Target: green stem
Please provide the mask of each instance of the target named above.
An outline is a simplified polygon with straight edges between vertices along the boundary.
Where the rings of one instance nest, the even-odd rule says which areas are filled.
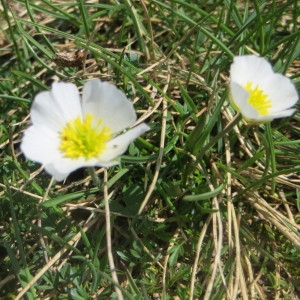
[[[100,189],[101,191],[101,182],[95,171],[96,170],[92,167],[88,167],[90,168],[87,168],[87,170],[92,179],[94,185]]]
[[[265,124],[266,128],[267,137],[269,152],[270,156],[271,170],[272,174],[276,173],[277,172],[276,165],[276,159],[274,150],[274,146],[272,132],[271,126],[270,122],[269,122]],[[271,194],[274,194],[276,186],[276,177],[272,177],[271,188]]]

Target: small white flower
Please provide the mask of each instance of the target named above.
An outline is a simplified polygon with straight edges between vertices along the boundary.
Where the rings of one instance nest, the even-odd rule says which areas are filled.
[[[235,109],[241,113],[247,120],[258,122],[270,121],[276,118],[279,118],[291,116],[295,111],[295,109],[289,109],[298,101],[298,94],[294,85],[290,79],[281,74],[274,72],[269,62],[262,58],[254,55],[236,56],[235,57],[230,70],[231,81],[230,82],[230,100]]]
[[[149,126],[143,123],[120,135],[116,136],[120,131],[133,125],[136,120],[136,114],[133,105],[117,87],[109,83],[94,79],[86,83],[83,88],[82,100],[75,84],[61,82],[53,83],[51,91],[45,91],[36,95],[31,108],[31,118],[32,124],[25,132],[21,145],[21,149],[27,158],[33,161],[42,163],[49,174],[53,175],[56,180],[60,181],[67,177],[69,173],[81,167],[101,166],[109,167],[119,163],[119,156],[127,150],[129,144],[140,135],[149,130]]]

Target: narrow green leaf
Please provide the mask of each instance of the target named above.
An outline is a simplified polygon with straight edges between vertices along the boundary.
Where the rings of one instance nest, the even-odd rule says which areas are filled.
[[[212,191],[205,193],[197,195],[187,195],[183,197],[183,200],[186,201],[195,201],[206,200],[214,197],[221,193],[221,192],[224,188],[224,186],[222,183],[219,187]]]

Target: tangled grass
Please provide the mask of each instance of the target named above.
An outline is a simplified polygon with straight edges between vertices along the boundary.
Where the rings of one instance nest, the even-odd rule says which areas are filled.
[[[299,299],[300,264],[300,195],[299,112],[289,119],[275,120],[271,124],[251,125],[238,119],[227,100],[228,71],[234,55],[250,53],[258,54],[270,60],[276,71],[291,77],[299,91],[299,8],[297,1],[254,1],[250,4],[237,1],[186,1],[182,0],[164,1],[151,0],[131,1],[63,1],[59,0],[13,1],[0,0],[0,56],[1,64],[0,97],[0,166],[1,238],[0,296],[4,299],[138,299]],[[38,91],[48,89],[53,80],[63,80],[75,83],[80,87],[90,78],[97,78],[117,84],[133,102],[139,116],[138,122],[146,121],[152,130],[132,144],[119,166],[106,170],[96,169],[101,185],[94,185],[92,178],[85,170],[77,170],[62,183],[54,182],[38,164],[26,160],[18,148],[24,129],[28,126],[30,102]],[[107,233],[104,214],[105,200],[110,202],[112,232],[112,251],[108,251],[105,237]],[[118,283],[113,279],[108,260],[108,254],[114,258]]]

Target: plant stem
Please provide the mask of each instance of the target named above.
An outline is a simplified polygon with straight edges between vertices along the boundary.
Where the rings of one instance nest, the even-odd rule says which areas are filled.
[[[112,251],[111,231],[110,212],[108,194],[108,189],[107,182],[108,180],[107,169],[104,169],[104,193],[105,209],[106,229],[107,250],[108,259],[110,267],[112,277],[114,284],[114,288],[119,300],[123,300],[124,299],[121,291],[119,287],[118,288],[119,283],[115,267]]]

